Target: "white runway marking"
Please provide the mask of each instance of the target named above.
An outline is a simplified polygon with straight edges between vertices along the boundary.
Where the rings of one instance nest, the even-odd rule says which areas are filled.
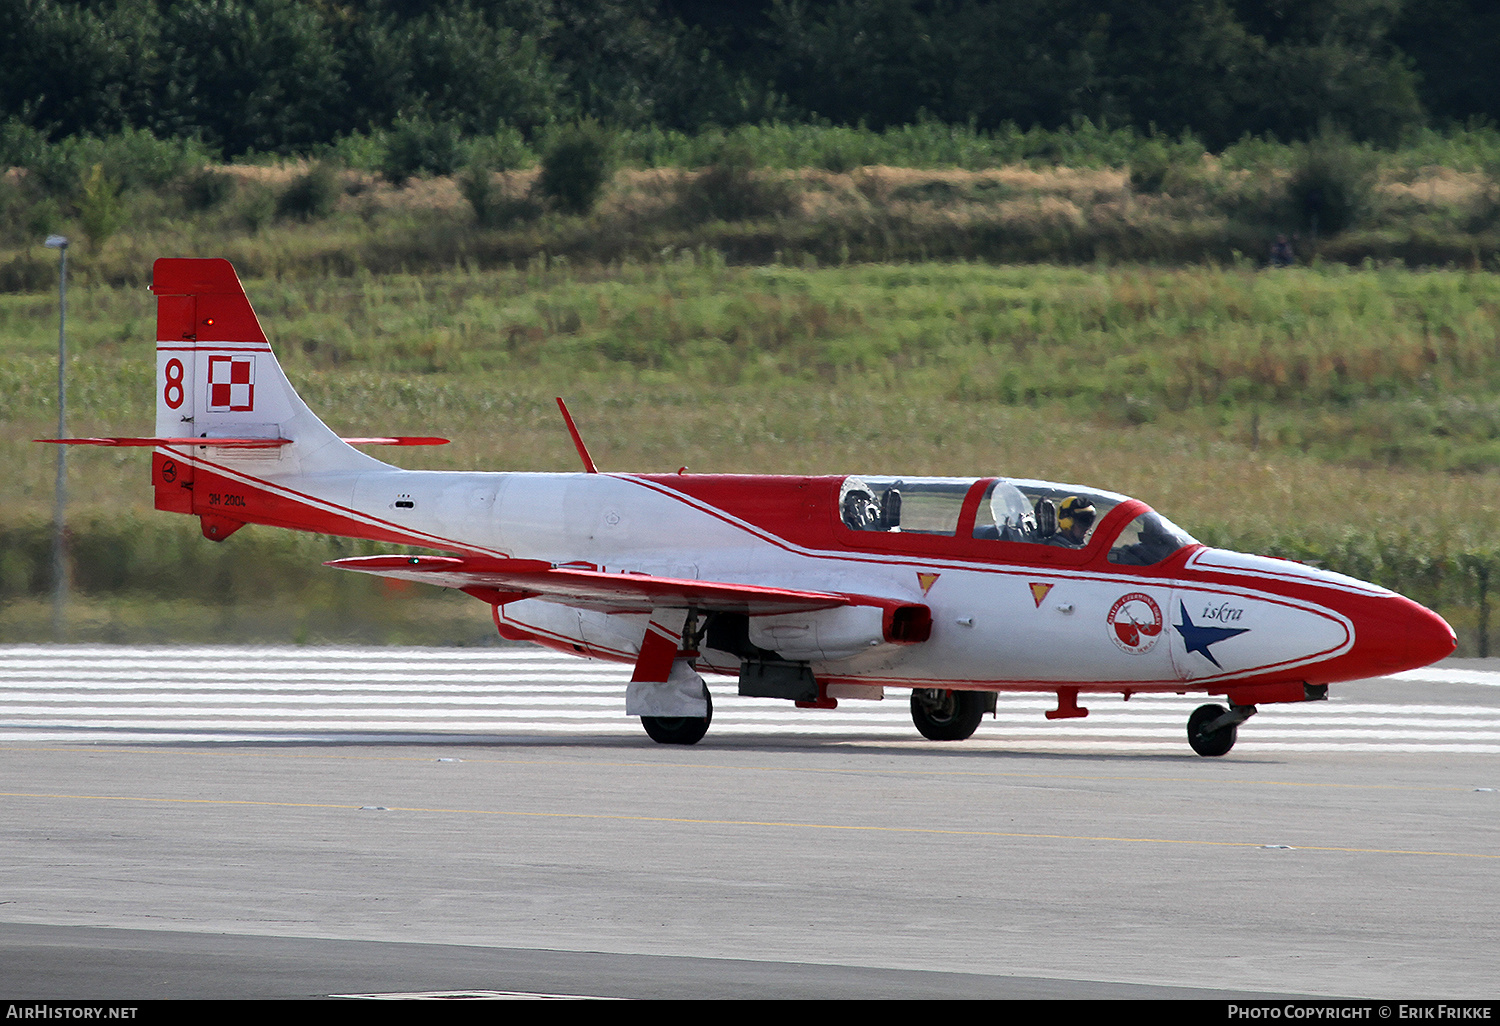
[[[373,1000],[617,1000],[621,999],[589,995],[557,994],[513,991],[475,990],[439,991],[339,994],[329,995],[334,998]]]
[[[555,737],[645,737],[636,719],[624,715],[624,693],[630,667],[577,659],[535,649],[377,649],[57,646],[0,646],[0,741],[106,742],[480,742]],[[1500,704],[1439,704],[1444,684],[1500,685],[1500,672],[1431,668],[1392,677],[1411,686],[1411,703],[1361,700],[1358,688],[1335,689],[1328,703],[1265,706],[1240,732],[1245,750],[1461,752],[1500,754]],[[1000,695],[998,718],[987,719],[966,747],[1015,751],[1184,752],[1186,717],[1203,696],[1085,697],[1089,718],[1053,722],[1042,715],[1056,703],[1049,695]],[[906,692],[892,689],[884,702],[842,701],[837,710],[801,710],[784,701],[739,698],[732,678],[709,678],[716,711],[709,738],[812,736],[854,744],[908,740],[923,745],[910,720]]]
[[[1392,675],[1390,679],[1403,681],[1429,683],[1472,684],[1491,686],[1500,686],[1500,673],[1478,670],[1451,669],[1436,667],[1428,667],[1418,670],[1406,671]]]

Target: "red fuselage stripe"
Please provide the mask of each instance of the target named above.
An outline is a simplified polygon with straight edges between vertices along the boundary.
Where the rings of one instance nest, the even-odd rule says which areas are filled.
[[[381,529],[383,534],[376,536],[366,533],[329,530],[327,525],[288,523],[284,525],[323,533],[345,534],[350,537],[360,537],[383,541],[393,541],[480,555],[507,557],[509,553],[418,531],[342,505],[255,477],[244,472],[215,463],[202,457],[182,452],[173,447],[161,447],[197,467],[208,468],[211,472],[249,485],[302,508],[313,514],[335,513],[343,519]]]

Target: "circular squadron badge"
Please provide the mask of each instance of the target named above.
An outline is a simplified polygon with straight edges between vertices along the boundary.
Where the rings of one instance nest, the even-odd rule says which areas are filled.
[[[1108,613],[1107,620],[1111,638],[1120,650],[1143,655],[1152,649],[1161,635],[1163,627],[1163,618],[1159,607],[1154,599],[1145,593],[1133,592],[1122,596],[1113,605]]]

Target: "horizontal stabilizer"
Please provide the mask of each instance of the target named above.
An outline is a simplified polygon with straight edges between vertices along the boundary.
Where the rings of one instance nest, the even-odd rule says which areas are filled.
[[[290,444],[292,440],[284,438],[206,438],[202,437],[158,438],[124,437],[92,437],[88,438],[38,439],[34,441],[56,444],[133,447],[179,446],[210,446],[230,448],[276,448]]]
[[[491,590],[502,595],[501,602],[534,597],[607,612],[648,612],[661,608],[691,608],[705,612],[732,612],[763,615],[813,611],[852,605],[867,605],[890,609],[908,604],[888,599],[742,584],[667,578],[635,573],[614,573],[555,566],[544,561],[482,557],[394,556],[347,557],[325,564],[332,567],[471,591]]]
[[[140,437],[90,437],[86,438],[38,439],[34,441],[54,444],[135,447],[175,446],[211,446],[229,448],[277,448],[292,443],[290,438],[252,438],[190,437],[162,438]],[[342,438],[343,442],[353,445],[384,445],[415,446],[448,444],[450,439],[425,436],[391,436]]]

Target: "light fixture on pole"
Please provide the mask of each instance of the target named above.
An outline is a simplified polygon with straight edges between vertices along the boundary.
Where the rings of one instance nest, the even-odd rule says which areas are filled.
[[[57,448],[53,558],[53,638],[58,642],[65,640],[65,609],[67,597],[68,578],[65,545],[66,466],[65,461],[66,446],[59,444]],[[66,293],[67,270],[66,257],[69,240],[63,235],[49,235],[45,241],[45,246],[59,250],[59,332],[58,355],[58,421],[57,438],[66,438],[65,337]]]

